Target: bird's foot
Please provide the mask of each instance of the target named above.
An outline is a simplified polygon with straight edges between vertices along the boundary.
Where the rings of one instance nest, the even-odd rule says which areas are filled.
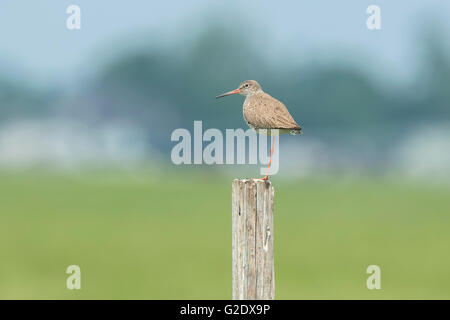
[[[268,180],[268,176],[266,175],[265,177],[261,178],[251,178],[251,180],[260,180],[264,181]]]

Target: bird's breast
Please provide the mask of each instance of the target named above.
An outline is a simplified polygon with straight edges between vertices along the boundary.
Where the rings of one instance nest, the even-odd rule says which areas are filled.
[[[256,129],[252,120],[253,118],[254,110],[254,106],[252,106],[250,99],[251,98],[246,98],[243,105],[243,115],[244,119],[249,127],[253,129]]]
[[[245,99],[244,104],[242,110],[242,111],[244,118],[245,121],[250,128],[255,129],[251,122],[251,113],[252,113],[250,109],[251,107],[249,101],[248,102],[249,98]]]

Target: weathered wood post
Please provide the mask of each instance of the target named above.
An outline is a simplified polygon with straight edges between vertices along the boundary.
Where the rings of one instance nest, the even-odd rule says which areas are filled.
[[[275,290],[274,267],[273,240],[273,201],[274,191],[270,181],[239,179],[235,179],[232,186],[232,260],[233,264],[232,281],[233,292],[232,296],[234,300],[266,299],[274,299]]]

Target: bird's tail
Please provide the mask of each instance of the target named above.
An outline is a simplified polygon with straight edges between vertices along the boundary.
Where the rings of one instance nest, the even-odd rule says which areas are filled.
[[[290,134],[293,135],[298,135],[303,134],[302,129],[299,127],[298,129],[294,129],[290,130]]]

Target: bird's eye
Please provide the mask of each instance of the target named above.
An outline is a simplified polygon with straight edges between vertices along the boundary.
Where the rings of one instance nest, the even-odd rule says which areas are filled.
[[[245,84],[244,87],[249,87],[249,84]]]

